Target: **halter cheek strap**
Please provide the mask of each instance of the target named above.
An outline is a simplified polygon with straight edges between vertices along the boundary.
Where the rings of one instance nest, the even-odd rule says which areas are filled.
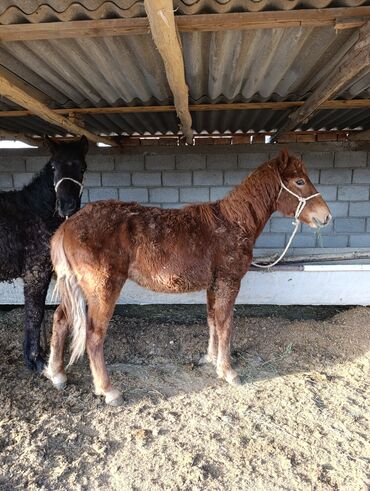
[[[58,188],[63,181],[67,180],[71,181],[76,184],[80,187],[79,197],[81,197],[83,190],[83,182],[80,182],[72,178],[68,177],[63,177],[55,184],[54,189],[55,187],[55,192],[57,192]]]

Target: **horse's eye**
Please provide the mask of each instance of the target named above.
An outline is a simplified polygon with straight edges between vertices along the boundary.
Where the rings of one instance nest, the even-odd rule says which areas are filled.
[[[299,186],[303,186],[305,184],[305,180],[303,179],[298,179],[294,182]]]
[[[51,164],[51,168],[54,172],[55,170],[55,166],[52,162]]]

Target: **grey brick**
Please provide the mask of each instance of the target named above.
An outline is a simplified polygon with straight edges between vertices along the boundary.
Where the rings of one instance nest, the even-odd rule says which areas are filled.
[[[224,181],[225,185],[236,185],[240,183],[247,175],[248,174],[244,171],[227,171],[225,172]]]
[[[313,168],[320,169],[324,169],[329,168],[334,166],[334,152],[304,152],[302,156],[305,164],[308,170]]]
[[[96,187],[101,186],[101,174],[98,172],[86,172],[84,176],[84,186],[91,187]]]
[[[355,184],[359,183],[360,184],[370,184],[370,168],[365,168],[367,169],[354,169],[353,174],[353,183]]]
[[[349,246],[352,247],[370,247],[370,234],[352,234],[350,235]]]
[[[0,175],[0,188],[12,188],[13,186],[13,179],[11,174],[3,173],[1,174]]]
[[[207,168],[210,169],[224,170],[231,169],[237,169],[237,154],[233,154],[217,154],[207,155]]]
[[[321,185],[317,185],[316,187],[317,191],[321,193],[322,197],[327,201],[328,200],[332,201],[336,200],[337,196],[337,186]]]
[[[349,235],[337,234],[335,235],[321,236],[318,242],[318,245],[323,247],[326,248],[343,248],[348,247]]]
[[[144,188],[136,188],[130,187],[132,188],[123,188],[119,189],[119,199],[127,202],[136,201],[141,203],[145,203],[149,201],[148,194],[148,189]]]
[[[206,155],[176,155],[176,168],[180,170],[200,170],[206,168]]]
[[[14,183],[14,187],[16,188],[20,188],[29,183],[33,177],[35,175],[32,173],[16,173],[13,175]]]
[[[367,219],[367,224],[366,231],[369,232],[370,232],[370,218]]]
[[[101,188],[90,188],[89,191],[90,202],[96,201],[103,200],[115,199],[118,199],[118,190],[115,188],[105,188],[99,187]]]
[[[206,202],[209,201],[209,188],[206,187],[202,188],[199,187],[195,188],[181,188],[180,191],[180,201],[184,203]]]
[[[367,200],[369,197],[369,186],[350,185],[352,186],[338,186],[338,200],[352,201],[356,201]]]
[[[365,219],[359,218],[339,218],[335,220],[334,228],[335,227],[335,232],[363,232],[365,229]]]
[[[344,167],[348,168],[361,167],[366,167],[367,157],[367,153],[362,151],[348,151],[346,152],[343,151],[339,152],[335,152],[335,158],[334,162],[335,167]]]
[[[30,172],[37,172],[41,170],[49,160],[49,157],[44,156],[42,157],[27,157],[26,160],[26,170]]]
[[[223,183],[223,172],[221,171],[194,171],[193,176],[193,184],[196,185],[222,185]]]
[[[340,217],[347,217],[348,215],[349,204],[346,202],[327,202],[328,205],[330,209],[331,215],[332,213],[333,218]]]
[[[132,175],[132,182],[134,186],[156,186],[161,185],[161,173],[157,172],[134,172]]]
[[[280,248],[284,247],[285,243],[285,234],[281,233],[264,233],[257,239],[255,248],[256,247],[263,248]]]
[[[191,185],[192,173],[190,172],[163,172],[162,177],[163,181],[163,185],[168,186],[184,186]]]
[[[115,157],[115,170],[120,171],[120,170],[125,171],[137,171],[144,170],[144,156],[140,155],[128,156],[130,155],[121,155]]]
[[[297,234],[293,240],[292,245],[292,247],[299,248],[308,248],[315,247],[316,241],[316,235],[313,233],[309,234]]]
[[[167,209],[172,209],[170,208],[176,209],[180,209],[184,207],[185,205],[182,203],[163,203],[162,206],[162,208]]]
[[[231,187],[211,187],[210,192],[210,200],[213,201],[219,200],[224,198],[233,188],[233,187],[229,186]]]
[[[166,188],[160,187],[162,188],[153,188],[149,190],[150,201],[153,202],[166,203],[170,203],[177,202],[179,198],[179,192],[177,188]]]
[[[269,160],[269,154],[267,153],[244,153],[238,155],[238,167],[241,169],[254,169],[265,162]]]
[[[363,202],[351,202],[350,205],[349,212],[349,216],[358,217],[370,217],[370,203],[369,201],[365,201]]]
[[[302,233],[310,234],[311,233],[315,234],[317,233],[321,235],[325,234],[326,235],[333,233],[334,228],[334,224],[333,219],[328,225],[320,229],[313,228],[308,225],[304,223],[302,223],[302,227],[301,229]]]
[[[320,184],[342,184],[351,183],[352,171],[351,169],[327,169],[321,170],[320,179]]]
[[[81,198],[81,204],[84,205],[88,203],[89,201],[89,194],[87,189],[85,188],[83,191]]]
[[[114,186],[118,187],[125,186],[130,186],[131,182],[131,178],[130,173],[120,172],[108,172],[110,173],[103,172],[102,175],[102,185],[105,186]]]
[[[313,170],[309,170],[308,173],[310,179],[312,183],[316,184],[319,183],[319,179],[320,173],[318,169],[311,169]]]
[[[114,160],[113,156],[105,155],[91,155],[87,157],[87,167],[89,171],[102,171],[113,170],[114,168]]]
[[[292,224],[293,218],[276,217],[275,219],[275,217],[271,219],[271,231],[274,232],[289,232],[291,233],[293,231],[294,227]]]
[[[12,157],[8,156],[10,157],[1,157],[0,160],[0,172],[2,171],[19,172],[25,171],[26,168],[25,163],[25,159],[23,158]],[[45,162],[46,164],[47,159],[46,157]]]
[[[171,155],[145,155],[145,168],[149,170],[170,170],[175,168],[175,157]]]

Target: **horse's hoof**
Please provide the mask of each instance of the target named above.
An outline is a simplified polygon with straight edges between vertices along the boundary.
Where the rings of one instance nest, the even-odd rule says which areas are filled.
[[[67,385],[67,384],[65,381],[64,383],[56,384],[54,384],[54,386],[58,391],[62,391],[62,390],[66,389]]]
[[[124,400],[121,392],[115,389],[113,389],[108,392],[105,393],[105,401],[107,405],[114,406],[120,406],[123,404]]]
[[[232,378],[231,380],[227,380],[228,383],[233,386],[238,387],[242,385],[240,377],[237,374],[237,376]]]
[[[25,358],[24,363],[25,361],[25,366],[31,371],[36,372],[40,374],[42,374],[44,370],[46,365],[46,361],[45,360],[41,355],[37,355],[36,359],[30,358]]]
[[[198,362],[198,365],[202,365],[209,364],[216,365],[216,358],[214,358],[207,354],[206,354],[202,356],[201,357]]]
[[[65,374],[63,373],[59,373],[53,376],[51,376],[45,371],[46,376],[52,381],[54,387],[58,390],[63,390],[66,388],[67,384],[67,378]]]

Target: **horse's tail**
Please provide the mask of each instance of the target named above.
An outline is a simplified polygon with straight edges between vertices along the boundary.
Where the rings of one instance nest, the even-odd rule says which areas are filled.
[[[72,327],[72,346],[69,366],[82,356],[85,350],[87,325],[86,318],[86,304],[85,299],[77,278],[66,255],[63,243],[64,239],[65,227],[62,225],[53,236],[51,243],[51,257],[54,268],[57,275],[57,280],[54,291],[60,294],[62,304],[63,304],[67,321]]]

